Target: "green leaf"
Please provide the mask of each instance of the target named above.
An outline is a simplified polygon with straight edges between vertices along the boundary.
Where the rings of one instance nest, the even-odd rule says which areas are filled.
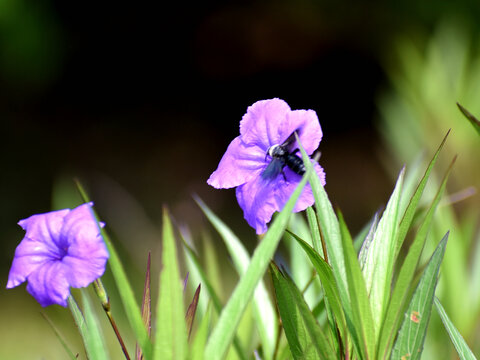
[[[462,113],[470,122],[479,135],[480,135],[480,121],[461,105],[457,102],[457,105],[460,110]]]
[[[387,358],[391,348],[390,348],[402,317],[402,309],[405,305],[410,286],[414,278],[415,272],[432,222],[435,211],[440,201],[445,189],[449,174],[453,165],[453,161],[443,179],[442,183],[435,196],[410,246],[405,259],[400,269],[390,300],[382,327],[378,350],[379,358]]]
[[[158,296],[156,320],[156,328],[154,350],[154,360],[181,360],[186,358],[187,354],[187,333],[185,321],[185,313],[183,305],[183,295],[182,282],[179,271],[175,241],[171,222],[167,210],[164,209],[163,216],[162,269],[160,273],[159,296]]]
[[[345,329],[345,319],[336,283],[336,281],[331,268],[319,254],[306,242],[291,232],[290,234],[302,248],[310,259],[310,261],[316,270],[322,284],[326,297],[335,317],[335,318],[341,329]]]
[[[271,224],[269,229],[260,243],[256,248],[246,272],[242,276],[228,302],[224,308],[216,325],[207,343],[205,351],[205,358],[211,360],[223,358],[229,345],[233,338],[240,320],[260,280],[263,276],[270,260],[273,256],[280,240],[287,225],[291,213],[297,200],[305,186],[309,173],[307,170],[307,173],[303,178],[282,210]]]
[[[417,207],[426,185],[431,172],[435,164],[440,152],[444,145],[448,137],[450,130],[449,130],[442,141],[429,164],[410,201],[400,222],[398,231],[397,236],[396,245],[395,256],[397,256],[403,244],[404,240],[411,225],[413,219],[416,212]]]
[[[41,312],[41,314],[53,330],[57,338],[60,342],[62,346],[65,350],[67,353],[69,358],[73,360],[77,360],[77,356],[73,352],[68,346],[66,341],[60,332],[56,327],[52,320],[48,318],[48,317],[45,313]]]
[[[313,247],[317,253],[322,254],[323,250],[321,240],[320,230],[316,214],[313,208],[314,207],[308,207],[306,210],[307,218],[312,238],[312,243]]]
[[[195,334],[194,339],[190,348],[190,360],[204,360],[204,355],[205,345],[207,340],[209,327],[211,320],[211,306],[208,306],[205,314]]]
[[[152,353],[152,345],[143,321],[141,312],[137,302],[136,302],[133,290],[129,282],[124,268],[109,236],[104,227],[99,227],[101,235],[105,242],[109,253],[109,259],[108,263],[111,269],[124,307],[125,313],[137,340],[141,347],[145,359],[151,359]],[[77,180],[76,183],[77,187],[84,202],[90,202],[90,200],[81,184]],[[99,218],[94,209],[93,212],[98,224]]]
[[[267,360],[272,358],[277,337],[277,327],[272,325],[278,322],[275,310],[270,299],[263,280],[260,281],[255,290],[253,307],[255,320],[261,341],[264,355]],[[242,243],[226,224],[220,220],[200,198],[195,197],[195,200],[209,220],[221,236],[226,246],[237,272],[241,277],[246,271],[250,262],[250,256]]]
[[[220,314],[222,310],[222,304],[219,297],[216,293],[208,277],[203,269],[197,256],[191,247],[187,243],[183,238],[183,242],[187,259],[190,263],[193,268],[193,270],[197,272],[208,295],[212,301],[213,306],[216,312]],[[240,359],[245,360],[248,358],[245,355],[239,340],[236,335],[233,339],[233,344],[237,355]],[[202,355],[203,358],[203,352]]]
[[[345,260],[347,279],[348,281],[353,320],[357,335],[353,339],[360,339],[357,347],[363,359],[373,359],[375,352],[375,328],[372,314],[371,305],[369,300],[365,282],[353,243],[353,241],[345,223],[341,212],[338,212],[338,216],[341,230]]]
[[[100,358],[101,354],[97,354],[97,348],[92,337],[89,332],[89,328],[87,327],[87,323],[82,312],[79,307],[72,295],[67,298],[69,308],[72,314],[73,318],[82,338],[86,353],[88,359],[95,360]]]
[[[427,265],[417,286],[409,305],[392,351],[390,359],[395,360],[404,357],[410,360],[420,359],[423,348],[423,345],[434,299],[435,290],[438,279],[439,270],[445,250],[448,237],[448,232],[440,242]]]
[[[458,330],[456,328],[449,318],[440,302],[438,298],[435,297],[435,300],[434,300],[436,308],[449,335],[452,341],[459,356],[460,360],[476,360],[476,358]]]
[[[150,274],[151,262],[151,256],[150,251],[148,254],[145,280],[143,297],[142,302],[142,316],[143,322],[147,330],[149,337],[151,332],[151,278]],[[136,349],[136,360],[142,360],[143,358],[142,352],[137,342]]]
[[[86,333],[89,351],[89,359],[94,360],[98,359],[101,360],[106,359],[104,360],[110,359],[105,344],[102,331],[100,327],[98,318],[94,312],[89,298],[86,292],[86,289],[82,289],[81,292],[82,296],[83,310],[85,318],[87,329],[87,333]]]
[[[270,268],[276,295],[278,306],[286,336],[294,359],[337,359],[335,352],[331,344],[326,338],[312,313],[309,309],[300,292],[291,279],[286,275],[281,273],[277,266],[272,262]]]
[[[390,289],[392,280],[395,261],[395,241],[398,222],[398,208],[404,176],[404,167],[399,175],[395,188],[388,202],[385,210],[379,222],[372,241],[368,247],[366,258],[363,270],[366,286],[370,299],[375,329],[375,340],[379,335],[382,320],[390,294]]]

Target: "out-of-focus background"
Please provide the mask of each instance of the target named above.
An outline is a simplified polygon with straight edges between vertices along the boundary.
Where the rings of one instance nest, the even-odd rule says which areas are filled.
[[[0,239],[1,283],[4,289],[14,250],[24,234],[15,223],[33,214],[79,203],[71,180],[77,176],[86,187],[130,265],[132,277],[141,277],[148,249],[158,250],[158,228],[164,203],[179,224],[187,223],[193,235],[207,231],[207,223],[191,196],[197,194],[251,246],[257,241],[253,230],[248,227],[235,200],[234,190],[216,190],[205,184],[232,139],[238,135],[238,124],[247,107],[257,100],[278,97],[287,101],[292,108],[316,110],[325,136],[320,145],[321,161],[327,176],[326,189],[333,203],[341,208],[352,232],[356,233],[387,200],[402,164],[411,164],[421,151],[430,157],[449,128],[453,128],[440,169],[445,169],[453,154],[459,155],[451,184],[451,193],[471,194],[454,209],[460,212],[478,208],[479,198],[470,187],[480,185],[479,139],[455,107],[458,100],[474,114],[480,115],[480,46],[479,27],[480,3],[476,1],[395,2],[375,1],[275,1],[88,3],[53,1],[0,0],[0,162],[1,166]],[[63,351],[51,330],[39,314],[41,307],[21,288],[0,291],[0,358],[64,358]],[[75,345],[80,343],[66,311],[55,306],[44,310]],[[464,330],[474,334],[477,325],[465,321]],[[470,227],[473,235],[478,227],[478,222]]]

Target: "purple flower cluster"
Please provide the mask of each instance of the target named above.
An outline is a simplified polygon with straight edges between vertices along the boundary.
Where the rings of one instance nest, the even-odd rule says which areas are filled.
[[[317,149],[322,137],[322,132],[315,110],[291,110],[288,104],[280,99],[271,99],[256,102],[248,108],[240,123],[240,135],[233,140],[228,147],[217,168],[211,175],[207,183],[216,188],[231,188],[236,187],[236,194],[239,205],[243,209],[245,218],[258,234],[264,233],[267,229],[266,225],[271,219],[274,212],[281,211],[301,179],[301,175],[294,171],[285,163],[281,163],[282,170],[272,176],[265,176],[265,170],[273,160],[271,149],[285,143],[296,132],[302,145],[309,156]],[[294,212],[301,211],[314,204],[314,199],[311,189],[308,184],[303,191],[294,208]],[[312,161],[315,169],[324,186],[325,176],[323,169],[316,162]],[[289,151],[294,152],[298,147],[295,139],[287,145]]]
[[[25,237],[16,249],[14,258],[8,279],[7,288],[13,288],[28,280],[27,291],[44,307],[53,304],[67,306],[67,299],[70,293],[70,287],[78,288],[87,286],[99,277],[103,275],[108,257],[109,256],[91,209],[92,203],[86,203],[72,210],[67,209],[34,215],[17,223],[26,231]]]

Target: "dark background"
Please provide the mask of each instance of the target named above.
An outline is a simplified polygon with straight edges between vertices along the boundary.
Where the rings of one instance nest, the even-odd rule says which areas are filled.
[[[159,223],[163,203],[170,208],[174,216],[198,231],[206,222],[190,196],[195,192],[236,231],[254,240],[254,233],[244,221],[232,190],[216,190],[206,185],[206,179],[215,168],[229,143],[238,133],[238,124],[247,107],[257,100],[278,97],[287,101],[292,109],[315,109],[325,135],[319,147],[327,177],[327,190],[333,203],[341,207],[351,228],[356,232],[386,200],[393,186],[392,177],[381,167],[377,154],[383,148],[375,129],[375,96],[387,85],[382,65],[398,33],[425,36],[440,18],[454,14],[478,13],[478,1],[449,2],[405,1],[400,4],[386,1],[290,1],[142,2],[128,3],[48,1],[36,2],[5,0],[0,11],[0,96],[1,172],[0,235],[2,239],[2,268],[8,269],[15,248],[23,234],[15,222],[36,213],[52,209],[52,189],[59,178],[68,180],[77,175],[87,185],[94,201],[108,223],[109,209],[123,204],[117,197],[125,193],[137,201],[154,223]]]

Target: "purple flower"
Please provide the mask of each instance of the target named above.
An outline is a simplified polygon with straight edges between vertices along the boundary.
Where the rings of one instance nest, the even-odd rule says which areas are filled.
[[[43,307],[53,304],[67,306],[67,299],[70,293],[70,286],[75,288],[86,287],[104,273],[107,260],[109,256],[91,209],[92,203],[86,203],[72,210],[67,209],[34,215],[17,223],[26,231],[25,237],[17,247],[7,283],[7,288],[13,288],[28,280],[27,290]]]
[[[322,137],[322,131],[316,113],[312,110],[296,110],[292,111],[285,101],[278,99],[258,101],[248,108],[240,123],[240,135],[231,142],[219,164],[217,170],[212,173],[207,183],[216,188],[229,188],[236,187],[236,195],[240,206],[243,210],[245,219],[260,234],[267,230],[267,225],[275,211],[281,211],[301,179],[300,171],[295,171],[287,163],[284,156],[275,158],[273,149],[281,147],[286,148],[288,154],[301,155],[293,153],[299,148],[292,133],[296,132],[304,149],[310,155],[316,150]],[[294,212],[301,211],[314,204],[314,199],[311,189],[308,184],[304,189],[295,206]],[[325,184],[325,173],[318,163],[311,161],[323,185]],[[277,162],[271,165],[272,161]]]

